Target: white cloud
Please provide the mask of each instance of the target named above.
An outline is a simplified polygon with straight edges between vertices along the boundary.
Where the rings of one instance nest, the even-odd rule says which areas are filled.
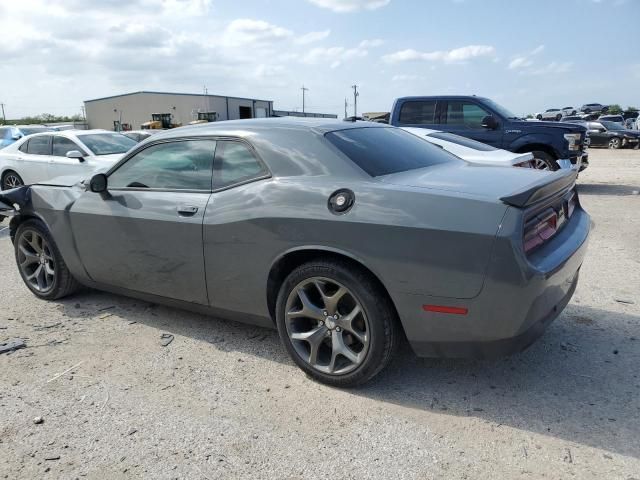
[[[395,82],[402,82],[416,80],[422,78],[417,75],[403,74],[397,74],[392,77],[392,81]]]
[[[446,51],[423,52],[412,49],[403,50],[382,56],[383,60],[388,63],[394,63],[410,61],[441,61],[445,63],[460,63],[474,58],[483,57],[493,57],[495,54],[495,47],[487,45],[470,45]]]
[[[307,44],[317,42],[326,38],[331,34],[331,30],[320,31],[310,32],[301,36],[296,39],[296,43],[304,45]]]
[[[544,51],[545,47],[544,45],[539,45],[529,52],[524,54],[519,54],[512,59],[508,65],[508,69],[514,70],[517,69],[524,69],[532,66],[534,63],[533,59],[531,58],[539,54]]]
[[[532,75],[550,75],[566,73],[572,70],[573,64],[572,62],[552,62],[544,66],[536,69],[532,69],[524,73]]]
[[[360,42],[359,47],[364,48],[373,48],[378,47],[384,44],[384,41],[381,39],[373,39],[369,40],[364,40]]]
[[[319,7],[329,9],[337,13],[346,13],[364,10],[374,10],[385,6],[389,4],[391,0],[307,0],[311,3]]]
[[[337,68],[345,61],[365,57],[368,55],[368,50],[360,46],[352,48],[338,46],[336,47],[316,47],[312,49],[302,58],[302,62],[310,65],[317,64],[328,63],[331,69]]]
[[[265,21],[244,18],[233,20],[226,29],[226,39],[229,44],[234,45],[261,44],[289,38],[293,36],[293,32],[287,29],[269,23]]]

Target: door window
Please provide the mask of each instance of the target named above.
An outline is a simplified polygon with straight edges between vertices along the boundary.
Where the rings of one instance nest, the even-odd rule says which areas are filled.
[[[261,177],[269,173],[261,162],[257,159],[249,148],[243,143],[231,141],[218,142],[218,148],[216,151],[216,159],[214,171],[214,187],[218,188],[234,184]]]
[[[86,154],[76,143],[69,139],[64,137],[58,136],[53,136],[53,156],[65,157],[68,152],[74,150],[79,151],[85,155]]]
[[[404,103],[401,108],[399,118],[399,122],[402,124],[433,124],[436,106],[436,100],[432,101],[409,101]]]
[[[34,136],[28,141],[27,152],[28,154],[41,155],[51,155],[50,139],[50,135]]]
[[[446,123],[449,125],[458,125],[474,129],[478,129],[482,128],[482,119],[490,114],[485,110],[473,103],[457,101],[449,101],[447,109],[447,118]]]
[[[216,141],[210,140],[188,140],[152,145],[136,154],[109,176],[109,187],[114,189],[129,188],[144,188],[178,190],[211,190],[213,160],[216,147]]]

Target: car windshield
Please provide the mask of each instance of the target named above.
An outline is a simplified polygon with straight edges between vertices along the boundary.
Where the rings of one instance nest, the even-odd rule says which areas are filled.
[[[20,127],[19,130],[23,135],[30,135],[36,133],[48,132],[55,131],[51,128],[47,127],[28,127],[26,128]]]
[[[398,128],[372,127],[364,127],[336,131],[327,133],[325,137],[360,168],[373,177],[427,167],[448,162],[455,162],[460,161],[457,157],[434,145],[412,134]]]
[[[508,119],[520,119],[520,118],[507,109],[493,101],[489,99],[485,99],[484,102],[499,114],[504,117]]]
[[[457,135],[445,132],[435,132],[426,136],[439,139],[469,148],[479,151],[494,151],[499,149],[483,143]]]
[[[126,152],[138,143],[136,141],[121,134],[117,133],[109,133],[101,133],[82,135],[78,138],[96,155],[101,155],[120,154]]]
[[[624,130],[626,129],[622,126],[616,123],[609,121],[601,121],[600,123],[608,130]]]

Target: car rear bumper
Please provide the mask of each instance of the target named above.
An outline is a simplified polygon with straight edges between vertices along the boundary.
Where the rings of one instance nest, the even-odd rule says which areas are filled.
[[[591,218],[580,208],[570,222],[549,242],[548,249],[523,262],[520,256],[514,250],[510,239],[498,239],[484,287],[478,296],[470,300],[405,295],[401,298],[392,294],[406,334],[413,349],[418,356],[464,358],[489,358],[501,356],[523,350],[535,341],[568,304],[576,288],[580,270],[586,251]],[[468,310],[466,314],[455,314],[427,311],[423,308],[425,304],[450,306]]]

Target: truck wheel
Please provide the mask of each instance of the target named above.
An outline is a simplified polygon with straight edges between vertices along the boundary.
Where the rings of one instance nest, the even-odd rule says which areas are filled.
[[[543,151],[532,151],[534,158],[532,162],[533,164],[533,168],[543,170],[549,170],[553,171],[558,169],[557,165],[551,155]]]

